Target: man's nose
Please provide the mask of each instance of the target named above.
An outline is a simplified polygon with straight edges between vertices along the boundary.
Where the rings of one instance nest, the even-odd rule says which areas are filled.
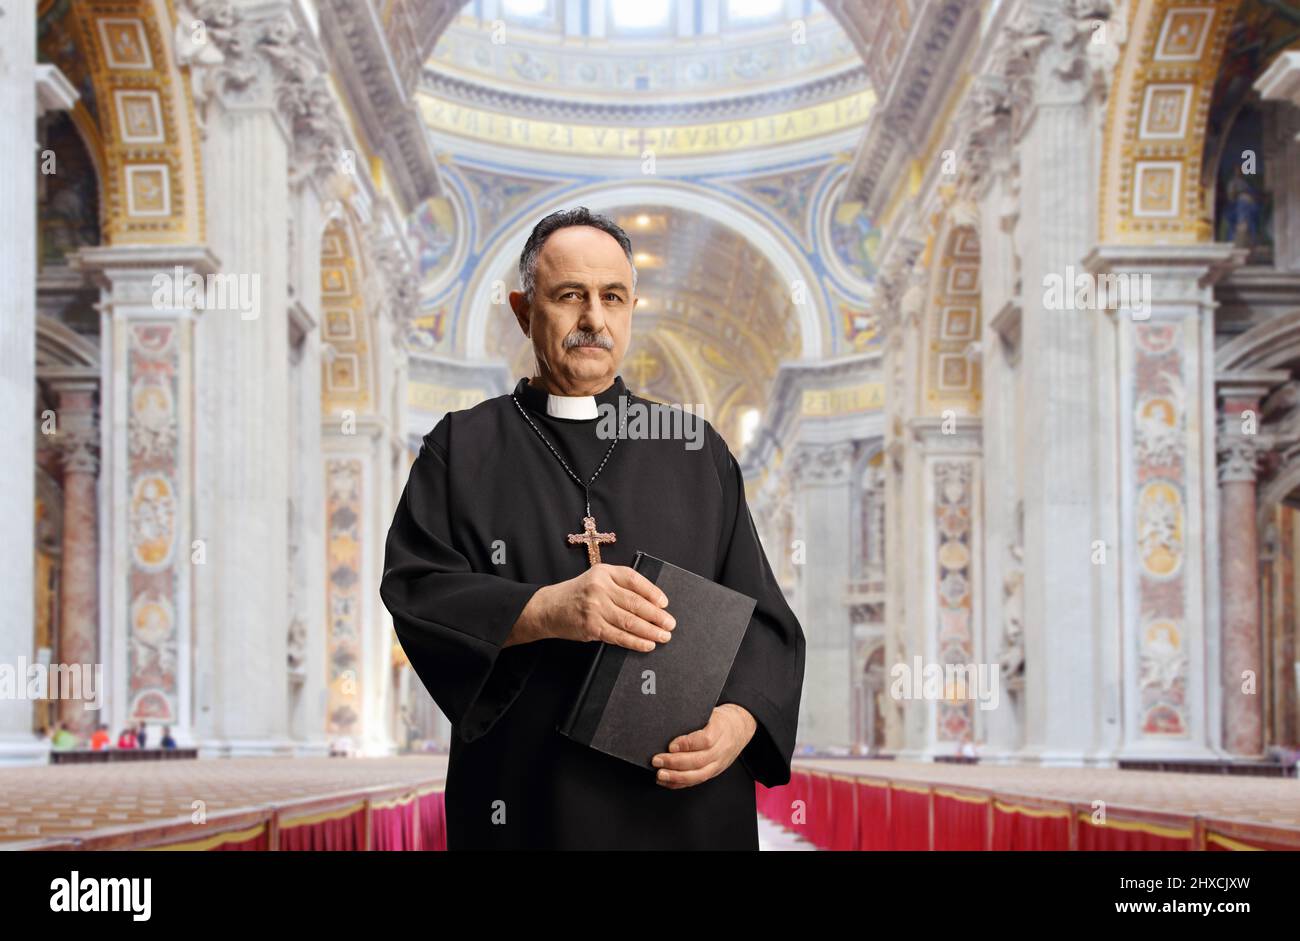
[[[598,298],[593,298],[588,304],[583,306],[578,326],[590,333],[597,334],[604,332],[606,323],[606,313],[602,301]]]

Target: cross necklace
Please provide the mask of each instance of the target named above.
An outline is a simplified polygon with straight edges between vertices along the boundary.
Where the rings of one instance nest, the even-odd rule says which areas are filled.
[[[612,531],[605,533],[599,532],[590,508],[590,487],[604,466],[617,443],[625,431],[626,423],[626,412],[621,416],[620,433],[611,444],[589,481],[585,483],[577,476],[529,416],[516,396],[512,394],[512,398],[520,413],[574,481],[583,488],[586,495],[586,513],[583,519],[583,533],[567,534],[567,542],[571,545],[585,544],[587,548],[589,568],[601,562],[600,545],[604,543],[612,543],[616,541],[616,534]]]

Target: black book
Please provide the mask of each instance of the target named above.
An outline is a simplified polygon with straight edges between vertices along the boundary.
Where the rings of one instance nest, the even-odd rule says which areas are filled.
[[[654,755],[665,752],[672,739],[705,727],[720,696],[755,607],[755,599],[639,550],[632,567],[658,586],[669,598],[667,610],[677,621],[670,640],[647,653],[605,643],[600,644],[573,706],[558,730],[575,741],[649,769]]]

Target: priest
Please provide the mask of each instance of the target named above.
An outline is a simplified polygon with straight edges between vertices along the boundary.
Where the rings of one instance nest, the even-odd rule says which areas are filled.
[[[424,438],[388,533],[381,592],[408,660],[452,725],[446,796],[448,849],[758,849],[754,782],[774,787],[789,781],[805,660],[804,634],[773,576],[748,509],[739,465],[722,437],[701,417],[702,442],[608,432],[602,409],[651,404],[628,390],[618,370],[630,343],[637,277],[629,237],[614,221],[581,207],[548,215],[535,226],[519,259],[521,290],[508,295],[519,326],[532,343],[536,372],[508,393],[444,416]],[[670,642],[675,625],[664,592],[629,566],[640,549],[758,600],[724,688],[706,725],[667,742],[650,771],[580,744],[558,732],[601,642],[646,652]]]

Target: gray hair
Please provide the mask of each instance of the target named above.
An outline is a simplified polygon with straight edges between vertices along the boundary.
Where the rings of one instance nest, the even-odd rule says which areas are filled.
[[[542,219],[533,229],[520,256],[519,269],[521,289],[531,304],[536,284],[537,259],[546,240],[552,233],[562,228],[576,226],[589,226],[605,232],[614,238],[623,250],[631,267],[632,275],[631,291],[635,293],[637,276],[630,239],[622,228],[610,218],[598,213],[591,213],[586,207],[580,206],[573,209],[556,211]]]

